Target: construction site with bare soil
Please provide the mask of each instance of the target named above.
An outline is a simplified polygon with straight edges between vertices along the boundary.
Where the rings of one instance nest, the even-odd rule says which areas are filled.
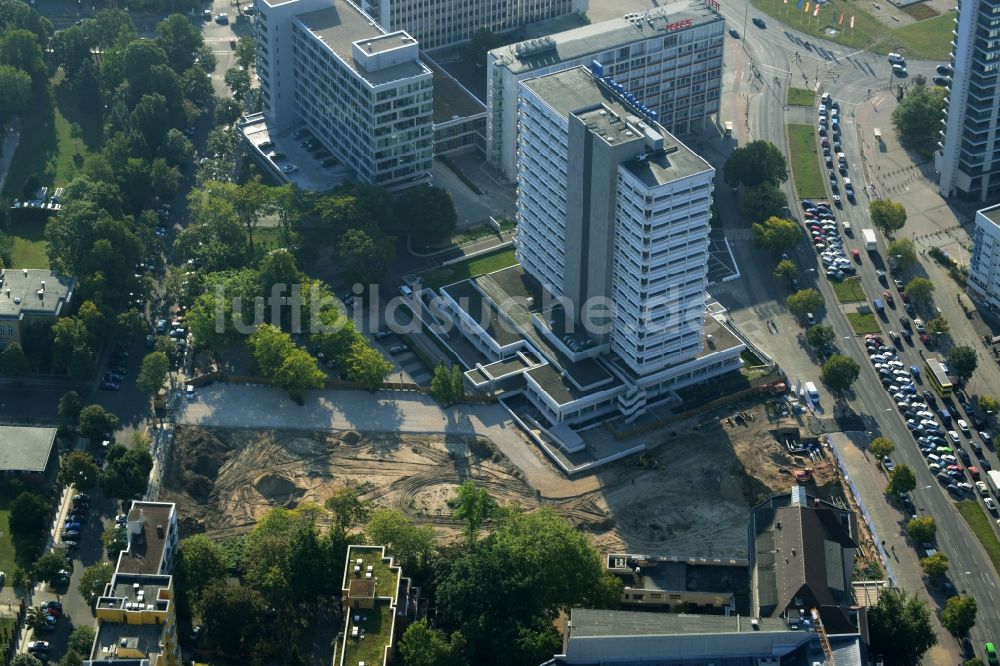
[[[309,502],[319,504],[341,487],[355,486],[371,504],[400,510],[418,522],[433,525],[443,540],[458,538],[460,525],[451,519],[450,503],[460,483],[471,478],[501,503],[516,502],[525,507],[552,506],[591,538],[600,551],[715,558],[747,558],[747,526],[750,507],[770,494],[786,491],[796,482],[806,485],[810,493],[825,499],[844,497],[835,463],[813,440],[799,440],[797,422],[773,401],[768,404],[750,403],[739,412],[717,411],[673,424],[647,436],[647,454],[605,465],[589,476],[565,479],[536,449],[539,465],[551,468],[551,478],[543,490],[530,487],[523,475],[491,442],[471,437],[361,433],[354,431],[283,431],[177,426],[159,499],[176,503],[184,534],[204,533],[218,539],[247,532],[267,511],[277,506],[292,507]]]

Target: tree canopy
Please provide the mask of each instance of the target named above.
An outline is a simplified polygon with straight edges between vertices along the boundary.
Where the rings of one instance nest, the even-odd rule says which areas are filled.
[[[102,405],[92,404],[85,407],[80,411],[78,428],[81,435],[88,438],[93,442],[100,442],[119,427],[120,421],[117,416],[107,411]]]
[[[907,596],[905,592],[898,588],[887,588],[880,593],[877,605],[869,610],[869,622],[870,644],[872,653],[882,655],[887,666],[908,666],[919,662],[922,656],[932,647],[937,644],[937,637],[930,619],[930,612],[926,604],[914,596]]]
[[[933,294],[936,287],[931,280],[921,277],[915,277],[909,281],[906,286],[906,292],[916,305],[926,308],[933,302]]]
[[[804,320],[808,313],[818,313],[824,306],[824,300],[821,294],[816,290],[811,288],[808,288],[797,291],[786,298],[786,306],[792,314],[800,320]]]
[[[869,211],[872,224],[881,230],[887,236],[898,230],[903,228],[907,218],[906,210],[901,203],[888,199],[873,199],[869,204]]]
[[[942,577],[947,572],[949,561],[948,557],[943,553],[939,552],[932,555],[920,559],[920,565],[923,570],[931,580],[936,581]]]
[[[964,636],[975,626],[977,610],[977,604],[975,598],[968,596],[954,596],[949,598],[942,612],[941,619],[942,625],[956,636]]]
[[[917,264],[918,259],[914,242],[908,238],[898,238],[889,243],[887,250],[887,255],[893,259],[900,270],[906,270]]]
[[[753,187],[764,184],[776,186],[788,179],[787,164],[784,156],[775,144],[762,140],[756,140],[748,143],[744,146],[733,151],[728,158],[723,169],[723,176],[726,183],[732,187],[741,184],[748,187]]]
[[[146,491],[153,462],[148,447],[137,444],[129,448],[119,445],[112,446],[107,455],[107,463],[100,479],[101,487],[105,494],[120,499],[131,499],[142,496]]]
[[[911,468],[905,464],[901,463],[896,465],[889,475],[889,480],[886,491],[889,494],[898,495],[898,494],[912,491],[916,486],[916,478]]]
[[[953,347],[949,350],[946,356],[947,365],[951,373],[955,375],[959,380],[964,382],[972,376],[978,364],[978,355],[975,349],[969,345],[961,344]]]
[[[860,367],[855,360],[847,356],[836,354],[825,361],[822,367],[821,380],[826,386],[836,393],[841,394],[848,390],[857,379],[860,373]]]
[[[918,86],[911,89],[892,113],[892,123],[903,146],[927,155],[932,153],[937,142],[940,123],[945,106],[945,90]]]
[[[248,340],[250,346],[262,377],[270,380],[274,385],[287,391],[292,397],[299,398],[304,390],[321,388],[324,384],[326,375],[318,366],[315,358],[304,349],[295,344],[290,335],[272,325],[264,324]]]
[[[776,266],[773,274],[775,278],[782,279],[791,280],[797,277],[799,272],[796,264],[790,259],[782,259]]]
[[[805,333],[806,342],[816,351],[824,351],[834,343],[836,339],[836,334],[832,326],[826,325],[816,325],[807,329]]]
[[[762,222],[772,217],[779,217],[783,215],[788,203],[786,194],[776,186],[766,183],[747,188],[742,194],[740,209],[742,221],[746,224],[751,225]]]
[[[67,486],[71,484],[79,491],[85,492],[94,487],[99,479],[100,471],[91,454],[84,451],[75,450],[65,453],[60,460],[60,467],[58,481],[61,486]]]
[[[926,543],[933,542],[936,535],[936,524],[933,517],[929,516],[920,516],[909,520],[906,525],[907,533],[914,542],[919,543]]]
[[[154,351],[144,356],[136,381],[137,388],[144,393],[153,394],[163,387],[169,371],[170,363],[166,353],[159,351]]]
[[[78,591],[91,605],[95,604],[98,598],[103,594],[105,587],[109,582],[114,572],[114,565],[109,561],[103,561],[86,568],[82,574],[78,584]],[[88,644],[84,653],[88,653],[90,645]]]
[[[895,449],[895,444],[887,438],[883,437],[877,437],[872,440],[868,447],[873,456],[880,459],[893,453]]]
[[[789,251],[801,242],[803,236],[801,227],[793,221],[776,217],[770,217],[763,222],[752,225],[753,242],[757,246],[770,251],[775,254],[779,254]]]
[[[432,186],[411,187],[396,196],[395,205],[400,212],[400,230],[409,233],[414,240],[422,244],[433,244],[448,239],[455,229],[457,222],[457,214],[451,194],[447,190]]]

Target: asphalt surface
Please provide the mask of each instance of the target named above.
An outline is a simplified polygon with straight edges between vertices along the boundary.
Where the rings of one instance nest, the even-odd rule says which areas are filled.
[[[871,257],[861,245],[860,229],[871,227],[867,211],[869,199],[864,189],[868,182],[862,160],[863,144],[873,142],[872,128],[860,126],[854,113],[866,104],[878,104],[886,95],[891,76],[890,64],[882,57],[827,43],[785,28],[767,16],[768,28],[761,30],[749,23],[742,36],[752,64],[750,75],[757,80],[751,87],[757,94],[747,94],[747,116],[736,120],[747,123],[750,138],[770,140],[783,148],[786,144],[784,123],[796,113],[805,113],[809,123],[815,125],[816,109],[802,111],[784,106],[787,85],[829,92],[841,104],[843,147],[858,197],[857,205],[844,201],[844,209],[835,212],[838,222],[850,221],[855,231],[854,239],[845,237],[845,250],[860,249],[863,259],[858,271],[869,299],[880,296],[885,287],[878,283]],[[998,577],[988,557],[955,508],[952,500],[929,470],[892,399],[883,388],[865,352],[862,338],[855,336],[811,246],[804,242],[792,255],[802,272],[801,287],[817,286],[829,306],[823,323],[832,325],[837,334],[839,350],[855,359],[863,369],[848,406],[865,417],[871,437],[882,435],[897,443],[894,461],[905,463],[914,470],[919,485],[912,495],[919,513],[935,516],[938,527],[938,542],[950,559],[949,576],[961,594],[975,596],[979,610],[972,636],[976,646],[1000,637],[1000,592],[997,588]],[[722,1],[722,10],[733,25],[741,26],[745,15],[746,3]],[[919,339],[913,338],[917,347],[905,346],[899,353],[902,363],[923,368]],[[883,327],[898,330],[903,303],[893,288],[897,309],[887,309],[888,321]],[[936,62],[908,62],[911,77],[919,72],[932,79]],[[786,188],[794,216],[801,220],[801,211],[789,184]],[[996,468],[998,456],[987,451],[988,458]],[[880,238],[879,255],[885,255],[885,242]],[[892,79],[892,85],[908,83],[905,79]],[[952,285],[938,285],[939,289],[953,289]],[[749,18],[759,14],[749,11]]]

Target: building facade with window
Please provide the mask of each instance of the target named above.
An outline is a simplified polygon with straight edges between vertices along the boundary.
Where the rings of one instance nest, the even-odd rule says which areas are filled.
[[[579,66],[590,67],[594,61],[600,63],[603,75],[612,77],[641,104],[656,112],[658,123],[672,133],[683,133],[700,126],[719,111],[723,62],[725,21],[711,0],[687,0],[591,25],[494,49],[487,55],[487,154],[489,161],[513,181],[516,177],[516,140],[519,86],[521,81]]]
[[[975,228],[973,234],[973,247],[969,267],[968,287],[972,295],[994,313],[1000,312],[1000,204],[977,211],[975,218]]]
[[[589,5],[587,0],[532,0],[528,2],[516,0],[367,0],[362,0],[362,6],[365,12],[376,18],[387,31],[404,30],[415,37],[425,49],[431,50],[468,41],[481,30],[485,29],[495,33],[507,32],[527,24],[575,12],[586,13]]]
[[[286,2],[257,0],[255,30],[262,106],[265,119],[278,131],[301,122],[342,164],[350,167],[361,182],[397,190],[429,182],[433,148],[433,73],[420,60],[417,40],[404,31],[385,32],[373,19],[347,0],[291,0]]]
[[[942,122],[941,138],[935,157],[935,167],[939,174],[939,190],[945,196],[963,196],[985,202],[995,198],[1000,189],[1000,72],[1000,6],[990,0],[968,0],[957,5],[951,60],[952,74],[947,90],[946,112]]]

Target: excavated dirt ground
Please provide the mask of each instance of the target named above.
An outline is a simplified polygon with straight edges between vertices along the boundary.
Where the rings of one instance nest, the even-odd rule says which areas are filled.
[[[514,466],[487,441],[452,437],[369,435],[352,431],[286,432],[178,426],[165,473],[160,500],[177,502],[185,533],[205,532],[217,539],[245,532],[270,508],[310,502],[321,503],[335,490],[352,483],[374,504],[399,509],[418,521],[433,524],[445,540],[457,536],[459,526],[451,521],[448,501],[460,483],[470,477],[483,486],[501,503],[516,502],[528,508],[553,505],[580,529],[590,534],[599,550],[695,557],[746,557],[748,507],[772,492],[785,490],[793,484],[791,470],[811,467],[820,486],[809,484],[810,491],[822,496],[839,493],[834,464],[789,456],[775,438],[763,407],[756,407],[753,421],[726,423],[729,413],[715,413],[676,425],[654,435],[648,457],[656,465],[641,465],[635,457],[605,466],[592,476],[549,484],[544,495],[527,486]]]

